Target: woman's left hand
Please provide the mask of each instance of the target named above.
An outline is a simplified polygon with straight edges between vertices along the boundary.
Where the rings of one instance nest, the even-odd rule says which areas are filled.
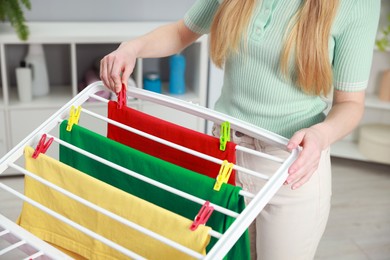
[[[328,113],[324,121],[296,132],[291,138],[287,145],[288,150],[296,149],[300,146],[302,149],[298,157],[288,170],[289,175],[286,180],[285,184],[291,184],[291,189],[297,189],[309,180],[318,167],[322,151],[326,149],[333,143],[350,133],[357,125],[361,119],[364,109],[365,91],[349,92],[342,91],[335,89],[334,91],[332,107]]]
[[[322,150],[326,147],[326,137],[320,130],[313,126],[313,127],[303,129],[295,133],[291,138],[288,143],[287,148],[290,150],[297,149],[300,145],[302,149],[296,161],[292,164],[288,170],[289,175],[286,180],[285,185],[290,184],[292,189],[296,189],[300,187],[308,181],[311,177],[318,167],[321,155]]]

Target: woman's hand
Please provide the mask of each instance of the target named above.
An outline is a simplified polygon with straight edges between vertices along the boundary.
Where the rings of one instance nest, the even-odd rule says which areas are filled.
[[[296,161],[292,164],[288,170],[289,175],[284,185],[291,184],[291,189],[297,189],[308,181],[317,169],[320,161],[321,155],[322,150],[327,147],[327,139],[325,135],[316,124],[315,126],[308,128],[303,129],[295,133],[290,140],[287,146],[289,150],[297,149],[300,145],[302,149]]]
[[[351,132],[358,124],[364,112],[364,107],[365,91],[349,92],[340,91],[335,89],[334,91],[332,108],[323,122],[301,130],[295,133],[291,138],[286,148],[291,150],[301,146],[302,150],[294,163],[290,167],[288,171],[289,175],[285,184],[291,184],[292,189],[298,188],[309,180],[318,167],[322,151],[329,147],[333,143],[339,140]]]
[[[137,58],[150,58],[165,57],[179,52],[199,38],[201,35],[189,30],[182,19],[178,21],[161,26],[146,34],[127,42],[122,43],[118,48],[118,49],[105,56],[101,61],[100,66],[100,77],[106,87],[119,94],[123,83],[126,87],[128,79],[133,71]]]
[[[126,87],[128,79],[133,71],[136,62],[137,54],[136,49],[131,42],[124,42],[114,51],[110,53],[103,58],[100,63],[100,77],[106,87],[116,93],[119,93],[123,83]]]

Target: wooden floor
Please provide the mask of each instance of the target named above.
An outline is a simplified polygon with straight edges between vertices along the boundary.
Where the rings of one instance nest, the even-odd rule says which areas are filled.
[[[333,175],[333,192],[332,207],[327,228],[318,248],[316,260],[333,260],[337,259],[348,260],[390,260],[390,166],[338,159],[333,159],[332,163]]]
[[[327,228],[319,246],[315,260],[390,260],[390,166],[386,165],[374,164],[334,158],[332,159],[333,175],[333,199],[331,212]],[[12,195],[0,189],[0,213],[13,220],[17,218],[22,203]],[[0,182],[10,186],[21,192],[23,189],[23,182],[21,178],[1,178]]]

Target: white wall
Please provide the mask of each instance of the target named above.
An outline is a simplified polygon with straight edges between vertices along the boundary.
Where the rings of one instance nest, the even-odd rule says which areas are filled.
[[[168,21],[180,19],[196,0],[107,0],[30,0],[32,5],[31,11],[26,11],[25,16],[28,21],[146,21]]]
[[[382,0],[381,3],[381,18],[379,24],[379,28],[381,28],[384,24],[388,24],[387,19],[387,17],[390,13],[390,1],[388,0]]]
[[[218,68],[213,64],[211,62],[210,67],[209,73],[208,94],[207,107],[214,109],[215,103],[219,97],[220,95],[223,84],[223,78],[224,74],[223,70]],[[211,122],[207,122],[206,129],[207,133],[211,134],[213,123]]]

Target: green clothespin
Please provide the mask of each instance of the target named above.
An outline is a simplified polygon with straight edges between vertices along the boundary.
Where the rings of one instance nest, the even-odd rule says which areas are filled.
[[[229,140],[230,142],[230,123],[228,121],[221,123],[220,138],[220,150],[225,151],[226,147],[226,144]]]

